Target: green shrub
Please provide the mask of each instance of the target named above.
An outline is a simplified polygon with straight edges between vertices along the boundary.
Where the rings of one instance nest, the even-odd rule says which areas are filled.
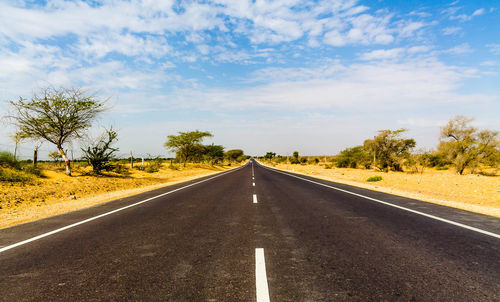
[[[118,174],[129,174],[129,170],[128,169],[123,163],[123,161],[120,161],[111,166],[113,167],[113,169],[112,171]]]
[[[298,158],[297,158],[294,157],[290,158],[290,164],[300,164],[300,162]]]
[[[172,164],[168,166],[169,169],[174,170],[179,170],[179,167],[176,166]]]
[[[145,167],[145,171],[149,173],[154,173],[159,171],[162,166],[162,160],[159,156],[149,161],[149,162],[147,166]]]
[[[18,170],[21,168],[19,161],[15,158],[13,154],[9,152],[3,151],[4,152],[0,152],[0,166],[6,168],[10,168]]]
[[[381,181],[383,178],[380,176],[373,176],[371,177],[370,177],[365,181],[370,182],[374,182]]]
[[[105,129],[105,133],[103,135],[100,139],[96,141],[91,143],[86,149],[82,148],[83,154],[82,158],[92,165],[94,174],[100,174],[102,170],[110,171],[114,168],[110,162],[115,159],[114,153],[118,151],[118,148],[114,148],[110,146],[117,140],[117,132],[111,128],[109,129]]]
[[[30,174],[34,175],[38,177],[43,177],[42,170],[39,168],[32,165],[28,165],[24,167],[23,166],[23,171]]]
[[[336,158],[335,164],[339,168],[358,168],[362,167],[369,168],[371,161],[370,155],[364,150],[363,146],[356,146],[356,147],[344,149],[340,153]]]
[[[25,173],[0,168],[0,181],[13,182],[25,182],[30,181],[33,179],[27,175],[23,174]]]

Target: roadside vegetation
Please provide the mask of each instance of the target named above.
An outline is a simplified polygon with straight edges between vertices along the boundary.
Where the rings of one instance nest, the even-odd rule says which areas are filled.
[[[101,135],[93,138],[88,131],[95,125],[98,118],[106,109],[106,100],[80,88],[56,88],[49,86],[38,91],[29,99],[20,98],[10,102],[11,109],[8,118],[17,131],[10,137],[15,144],[14,153],[0,150],[0,227],[74,210],[155,187],[162,186],[226,170],[243,162],[249,158],[241,149],[225,150],[225,146],[214,144],[202,144],[203,139],[214,136],[210,132],[197,130],[184,132],[168,136],[164,145],[167,151],[175,152],[175,157],[151,155],[134,158],[132,153],[126,157],[120,154],[117,145],[119,134],[112,126],[103,129]],[[33,160],[18,160],[17,155],[18,146],[24,142],[29,142],[33,147]],[[49,153],[50,160],[40,161],[38,157],[38,150],[43,143],[54,146],[55,151]],[[80,156],[70,162],[68,155],[68,146],[80,145]]]
[[[366,139],[363,144],[347,148],[332,156],[300,156],[298,151],[293,151],[292,156],[278,155],[274,152],[268,152],[263,156],[258,158],[270,164],[276,164],[285,163],[295,165],[320,165],[327,169],[336,168],[349,168],[371,170],[383,172],[396,172],[421,173],[428,168],[443,170],[453,169],[459,175],[467,174],[465,173],[497,176],[500,162],[500,132],[486,129],[480,130],[469,125],[473,119],[461,116],[457,116],[449,121],[447,125],[441,128],[440,144],[433,150],[425,151],[416,149],[416,143],[414,139],[405,137],[406,129],[390,130],[379,130],[377,135],[370,139]]]
[[[434,150],[418,150],[414,139],[406,137],[406,129],[391,130],[381,130],[372,138],[366,139],[361,145],[345,148],[336,155],[324,156],[301,156],[298,151],[293,151],[291,157],[269,152],[258,158],[262,163],[281,169],[339,182],[446,205],[500,217],[500,196],[497,191],[500,186],[499,169],[500,155],[499,131],[473,128],[470,124],[473,120],[459,115],[451,119],[441,130],[440,142]]]

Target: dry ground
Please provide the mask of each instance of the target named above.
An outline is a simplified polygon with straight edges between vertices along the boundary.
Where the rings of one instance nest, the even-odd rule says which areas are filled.
[[[45,177],[30,183],[16,183],[0,182],[0,229],[18,224],[72,211],[88,207],[115,199],[124,197],[212,174],[232,168],[227,166],[222,167],[197,164],[190,164],[185,168],[177,164],[178,170],[168,169],[168,164],[164,164],[160,171],[155,173],[148,173],[134,169],[128,169],[129,173],[124,175],[114,174],[109,174],[105,176],[89,176],[90,168],[75,168],[72,177],[65,176],[63,168],[47,167],[52,170],[43,170]]]
[[[407,197],[444,205],[493,216],[500,217],[500,176],[486,176],[473,174],[463,175],[458,175],[451,170],[443,170],[425,169],[423,174],[413,174],[406,172],[391,172],[385,173],[372,170],[341,168],[325,169],[324,165],[301,165],[279,164],[273,166],[279,169],[333,181]],[[383,180],[374,183],[366,182],[367,178],[377,175],[382,176]],[[261,163],[269,165],[266,161]]]

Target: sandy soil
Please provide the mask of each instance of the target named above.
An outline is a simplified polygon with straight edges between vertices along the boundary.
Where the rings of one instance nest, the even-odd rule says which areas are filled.
[[[94,176],[86,175],[91,168],[75,169],[72,177],[66,176],[62,168],[54,170],[44,170],[45,177],[30,183],[12,183],[0,182],[0,229],[14,225],[68,212],[92,206],[109,201],[166,186],[205,176],[235,167],[212,167],[208,165],[189,164],[186,168],[178,165],[178,170],[169,169],[167,163],[158,173],[148,173],[134,169],[129,169],[130,174],[125,176],[116,174],[104,176]]]
[[[260,163],[279,169],[342,183],[420,200],[462,209],[491,216],[500,217],[500,176],[464,175],[460,176],[452,171],[439,171],[432,169],[425,169],[423,174],[413,174],[405,172],[391,172],[387,173],[361,169],[336,168],[326,169],[321,165],[292,165],[286,164],[270,165],[265,162]],[[367,178],[377,175],[382,176],[382,181],[372,183],[366,182]]]

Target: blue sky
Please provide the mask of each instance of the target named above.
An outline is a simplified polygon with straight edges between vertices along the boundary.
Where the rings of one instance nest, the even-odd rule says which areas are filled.
[[[409,128],[408,136],[416,138],[418,148],[431,148],[437,145],[440,127],[457,114],[476,118],[475,125],[481,128],[500,129],[500,93],[500,1],[362,1],[346,0],[312,1],[300,0],[256,1],[232,0],[199,1],[35,1],[1,0],[0,8],[0,101],[32,96],[33,91],[45,86],[81,86],[109,99],[110,109],[91,130],[96,134],[100,127],[111,125],[119,131],[119,147],[123,154],[133,151],[137,154],[168,154],[163,145],[167,135],[196,129],[212,131],[214,138],[209,141],[231,148],[242,148],[249,154],[264,154],[267,150],[289,155],[296,150],[303,154],[334,154],[345,148],[360,144],[381,129]],[[0,132],[0,145],[4,150],[13,145],[8,136],[15,131],[5,123]],[[7,112],[6,102],[1,102],[0,111]],[[54,148],[46,143],[42,148],[47,152]],[[29,155],[30,141],[22,146]],[[73,142],[73,148],[78,149],[79,142]]]

